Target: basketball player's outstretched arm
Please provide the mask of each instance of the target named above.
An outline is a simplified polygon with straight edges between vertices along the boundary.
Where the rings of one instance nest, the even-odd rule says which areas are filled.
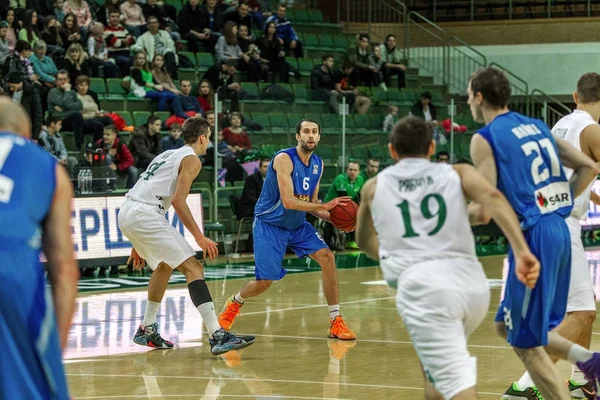
[[[69,178],[63,166],[57,164],[56,171],[57,183],[52,206],[43,226],[42,240],[44,252],[48,261],[48,276],[51,283],[57,325],[62,349],[65,349],[68,334],[75,307],[75,302],[77,294],[77,282],[79,278],[79,270],[74,256],[71,229],[71,201],[73,197],[73,189]]]
[[[517,261],[516,273],[518,279],[528,287],[533,288],[537,281],[540,270],[540,266],[538,261],[530,251],[522,232],[518,219],[513,209],[504,196],[496,187],[491,185],[485,178],[469,165],[455,165],[453,167],[461,177],[463,190],[467,197],[484,206],[496,223],[501,227],[510,243]]]
[[[477,170],[493,187],[497,187],[497,172],[494,155],[489,144],[484,138],[477,134],[475,134],[471,140],[470,149],[470,154],[474,165]],[[483,205],[476,202],[471,202],[468,207],[468,212],[470,224],[474,226],[483,224],[484,225],[490,223],[490,218],[489,214],[485,212],[485,208]]]
[[[202,164],[198,157],[194,155],[184,157],[180,164],[176,187],[171,203],[184,226],[187,228],[203,251],[204,256],[210,259],[215,259],[218,255],[218,248],[216,243],[204,236],[196,222],[187,204],[187,199],[193,182],[200,172]]]
[[[370,209],[376,186],[376,177],[368,180],[361,189],[361,204],[358,210],[356,232],[355,237],[358,245],[371,259],[378,260],[378,254],[379,244]]]
[[[289,156],[284,153],[280,153],[275,158],[273,162],[273,167],[277,174],[277,177],[281,200],[284,208],[313,213],[323,211],[329,211],[339,204],[343,205],[350,201],[350,197],[346,196],[337,198],[327,203],[319,203],[303,201],[298,199],[294,196],[294,190],[292,178],[293,166],[292,162]]]
[[[573,193],[573,197],[579,196],[596,177],[600,174],[600,170],[597,164],[589,157],[565,141],[559,138],[555,138],[557,148],[559,153],[559,157],[563,165],[574,170],[569,182]]]

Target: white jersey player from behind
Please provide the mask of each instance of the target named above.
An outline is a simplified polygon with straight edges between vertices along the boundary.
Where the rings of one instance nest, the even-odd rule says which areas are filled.
[[[174,268],[178,269],[186,278],[191,299],[201,315],[209,334],[209,341],[212,353],[216,355],[232,350],[245,348],[254,342],[254,337],[239,337],[225,331],[219,326],[211,296],[203,275],[203,266],[195,257],[196,253],[179,232],[165,218],[166,212],[172,205],[181,221],[193,236],[206,255],[211,258],[216,257],[218,251],[215,243],[204,236],[194,219],[186,200],[193,182],[200,172],[201,164],[198,155],[205,154],[211,133],[208,123],[202,117],[194,117],[186,120],[182,127],[182,135],[185,145],[179,149],[166,151],[155,158],[132,189],[127,193],[127,198],[118,215],[119,228],[133,245],[132,256],[135,268],[140,268],[144,259],[153,271],[148,288],[148,299],[144,319],[134,338],[135,343],[154,348],[173,348],[173,343],[163,339],[158,332],[156,317],[170,277]]]
[[[581,238],[581,221],[587,219],[591,191],[594,181],[592,181],[587,189],[575,199],[571,215],[566,219],[571,239],[571,277],[568,296],[567,313],[562,322],[555,329],[560,335],[588,349],[590,348],[593,324],[596,318],[596,305],[589,265]],[[564,140],[591,158],[596,162],[600,161],[600,126],[597,122],[600,118],[600,75],[596,73],[585,73],[577,83],[577,89],[573,96],[577,108],[570,114],[560,119],[552,129],[553,136]],[[587,380],[577,366],[573,364],[571,377],[567,382],[573,398],[594,399],[595,385]],[[523,395],[504,396],[503,399],[509,400],[530,399],[535,391],[534,382],[526,372],[516,384]],[[569,180],[574,171],[565,167],[565,173]],[[554,356],[553,361],[558,361]]]
[[[476,372],[467,348],[467,339],[486,317],[490,300],[490,292],[484,271],[476,256],[474,241],[467,210],[465,195],[478,203],[488,206],[493,218],[504,230],[514,250],[517,263],[516,273],[520,281],[530,287],[534,287],[540,272],[539,262],[531,253],[522,233],[515,213],[503,195],[469,165],[452,165],[430,162],[429,158],[435,151],[432,125],[416,117],[405,117],[396,124],[390,136],[390,155],[398,162],[368,181],[362,189],[356,234],[358,245],[371,257],[380,260],[384,277],[390,285],[397,288],[397,307],[416,349],[426,377],[425,399],[440,399],[473,400],[477,398],[476,387]]]

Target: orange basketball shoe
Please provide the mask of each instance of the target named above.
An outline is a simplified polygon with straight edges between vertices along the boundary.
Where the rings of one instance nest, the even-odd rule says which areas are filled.
[[[224,306],[222,311],[218,317],[218,321],[220,325],[224,330],[229,331],[233,325],[235,317],[239,315],[242,304],[234,300],[234,296],[233,296],[227,300]]]
[[[342,317],[339,315],[332,320],[330,320],[330,327],[328,333],[328,338],[336,338],[342,340],[356,340],[356,335],[348,328],[346,323]]]

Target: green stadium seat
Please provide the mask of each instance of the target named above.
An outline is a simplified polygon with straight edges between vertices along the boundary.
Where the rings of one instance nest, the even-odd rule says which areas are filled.
[[[301,84],[294,84],[293,89],[295,97],[295,101],[300,104],[304,104],[309,103],[312,101],[312,93],[307,89],[305,85]]]
[[[90,90],[91,90],[96,93],[99,97],[101,97],[105,96],[107,91],[106,89],[106,85],[104,79],[100,78],[90,78]]]
[[[306,33],[304,36],[303,46],[308,50],[311,51],[319,50],[320,48],[319,38],[318,38],[317,34],[311,33]]]
[[[316,66],[321,66],[322,64],[322,58],[320,57],[314,57],[312,58],[313,68]]]
[[[310,76],[314,67],[314,64],[312,59],[308,58],[299,58],[298,61],[298,68],[302,76]]]
[[[348,115],[346,115],[346,122],[345,120],[346,128],[346,134],[348,135],[357,133],[355,131],[355,122],[352,114]],[[341,114],[338,118],[340,122],[340,130],[343,126],[342,121],[342,117]]]
[[[197,66],[199,71],[204,72],[214,65],[214,58],[212,54],[206,53],[198,53],[196,54],[197,62]]]
[[[259,112],[255,112],[251,114],[251,119],[262,126],[263,130],[258,132],[265,133],[269,133],[271,129],[271,122],[268,114],[266,113]]]
[[[184,68],[178,67],[178,77],[183,80],[189,80],[194,81],[198,79],[197,75],[198,63],[196,56],[194,53],[187,51],[182,51],[178,53],[184,56],[192,62],[193,67],[189,68]]]
[[[290,18],[291,21],[296,22],[301,22],[299,23],[306,22],[310,22],[308,10],[304,9],[295,9],[294,12],[294,18],[292,19]]]
[[[336,153],[334,146],[322,145],[324,146],[319,146],[316,152],[318,156],[324,160],[324,162],[335,162],[336,158],[337,158]]]
[[[323,113],[319,121],[321,122],[323,131],[325,133],[330,133],[339,134],[341,130],[341,122],[336,114],[328,113]]]
[[[332,52],[336,51],[336,47],[334,43],[334,38],[332,35],[328,34],[319,34],[319,38],[320,48],[321,51],[328,51]]]
[[[132,126],[133,124],[133,119],[130,112],[128,111],[114,111],[114,113],[120,116],[124,119],[127,126]]]
[[[369,115],[367,114],[356,114],[355,116],[354,114],[355,128],[355,132],[358,133],[365,134],[370,132],[371,128],[371,120]]]
[[[109,78],[106,80],[108,92],[108,96],[113,96],[122,97],[126,95],[127,93],[123,87],[122,86],[122,79],[118,78]]]
[[[376,146],[370,146],[368,147],[369,157],[377,159],[381,161],[387,158],[388,158],[387,148],[383,146],[379,145],[374,145]]]
[[[242,89],[248,93],[250,95],[256,96],[259,99],[260,95],[258,87],[256,83],[252,82],[242,82],[241,85]],[[258,102],[258,100],[243,100],[243,102],[254,103]]]
[[[387,134],[387,133],[383,131],[383,123],[385,116],[386,115],[379,113],[377,114],[373,113],[375,114],[371,114],[371,124],[370,133],[375,134]]]
[[[290,57],[286,56],[285,59],[286,62],[292,67],[298,69],[298,62],[296,58],[294,57]]]
[[[333,36],[334,47],[340,52],[345,52],[349,46],[348,41],[346,36],[341,34],[339,34]]]
[[[375,103],[379,104],[384,105],[387,103],[388,99],[388,92],[379,87],[373,87],[371,91],[372,95],[372,99]]]
[[[164,125],[165,121],[171,116],[171,112],[165,111],[159,112],[161,111],[158,111],[153,113],[153,116],[158,117],[163,125]],[[145,121],[144,123],[146,123]]]
[[[288,119],[286,114],[277,112],[278,113],[270,113],[271,129],[271,133],[276,134],[281,134],[281,135],[290,133],[292,131],[289,127]]]
[[[354,146],[350,146],[350,157],[355,161],[359,162],[359,163],[364,165],[364,164],[367,160],[369,157],[369,147],[365,145],[352,145]]]
[[[147,123],[148,118],[151,116],[151,112],[145,111],[137,111],[133,112],[133,118],[135,126],[137,127]]]
[[[196,56],[197,55],[192,52],[186,51],[182,51],[178,53],[188,58],[194,67],[195,69],[198,65],[198,61]],[[178,69],[181,70],[181,69],[182,68]]]
[[[306,115],[302,113],[291,113],[287,114],[288,123],[290,128],[290,134],[295,133],[295,127],[298,122],[303,119],[306,118]]]
[[[323,21],[323,15],[321,11],[319,10],[308,10],[308,16],[309,20],[313,23],[322,23]]]

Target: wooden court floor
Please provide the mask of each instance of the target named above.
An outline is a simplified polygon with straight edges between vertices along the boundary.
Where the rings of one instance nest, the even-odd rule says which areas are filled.
[[[416,399],[423,398],[422,380],[416,355],[395,308],[394,293],[380,282],[382,277],[378,267],[339,270],[342,313],[358,337],[356,342],[335,341],[325,338],[328,314],[318,272],[291,274],[261,296],[245,303],[232,331],[257,336],[256,344],[244,350],[216,357],[211,355],[199,315],[190,300],[185,286],[169,286],[159,314],[159,327],[163,336],[179,344],[175,350],[152,350],[140,347],[130,341],[143,316],[145,289],[85,295],[80,297],[66,355],[66,368],[72,395],[76,399]],[[492,304],[487,318],[470,340],[470,353],[478,358],[478,392],[482,399],[498,399],[508,385],[522,373],[520,362],[504,341],[496,337],[493,330],[493,320],[500,294],[503,257],[489,257],[482,260],[492,284]],[[226,298],[237,290],[244,280],[209,281],[216,307],[220,310]],[[566,378],[570,372],[570,367],[564,362],[558,365]],[[594,334],[592,348],[600,350],[600,337]]]

